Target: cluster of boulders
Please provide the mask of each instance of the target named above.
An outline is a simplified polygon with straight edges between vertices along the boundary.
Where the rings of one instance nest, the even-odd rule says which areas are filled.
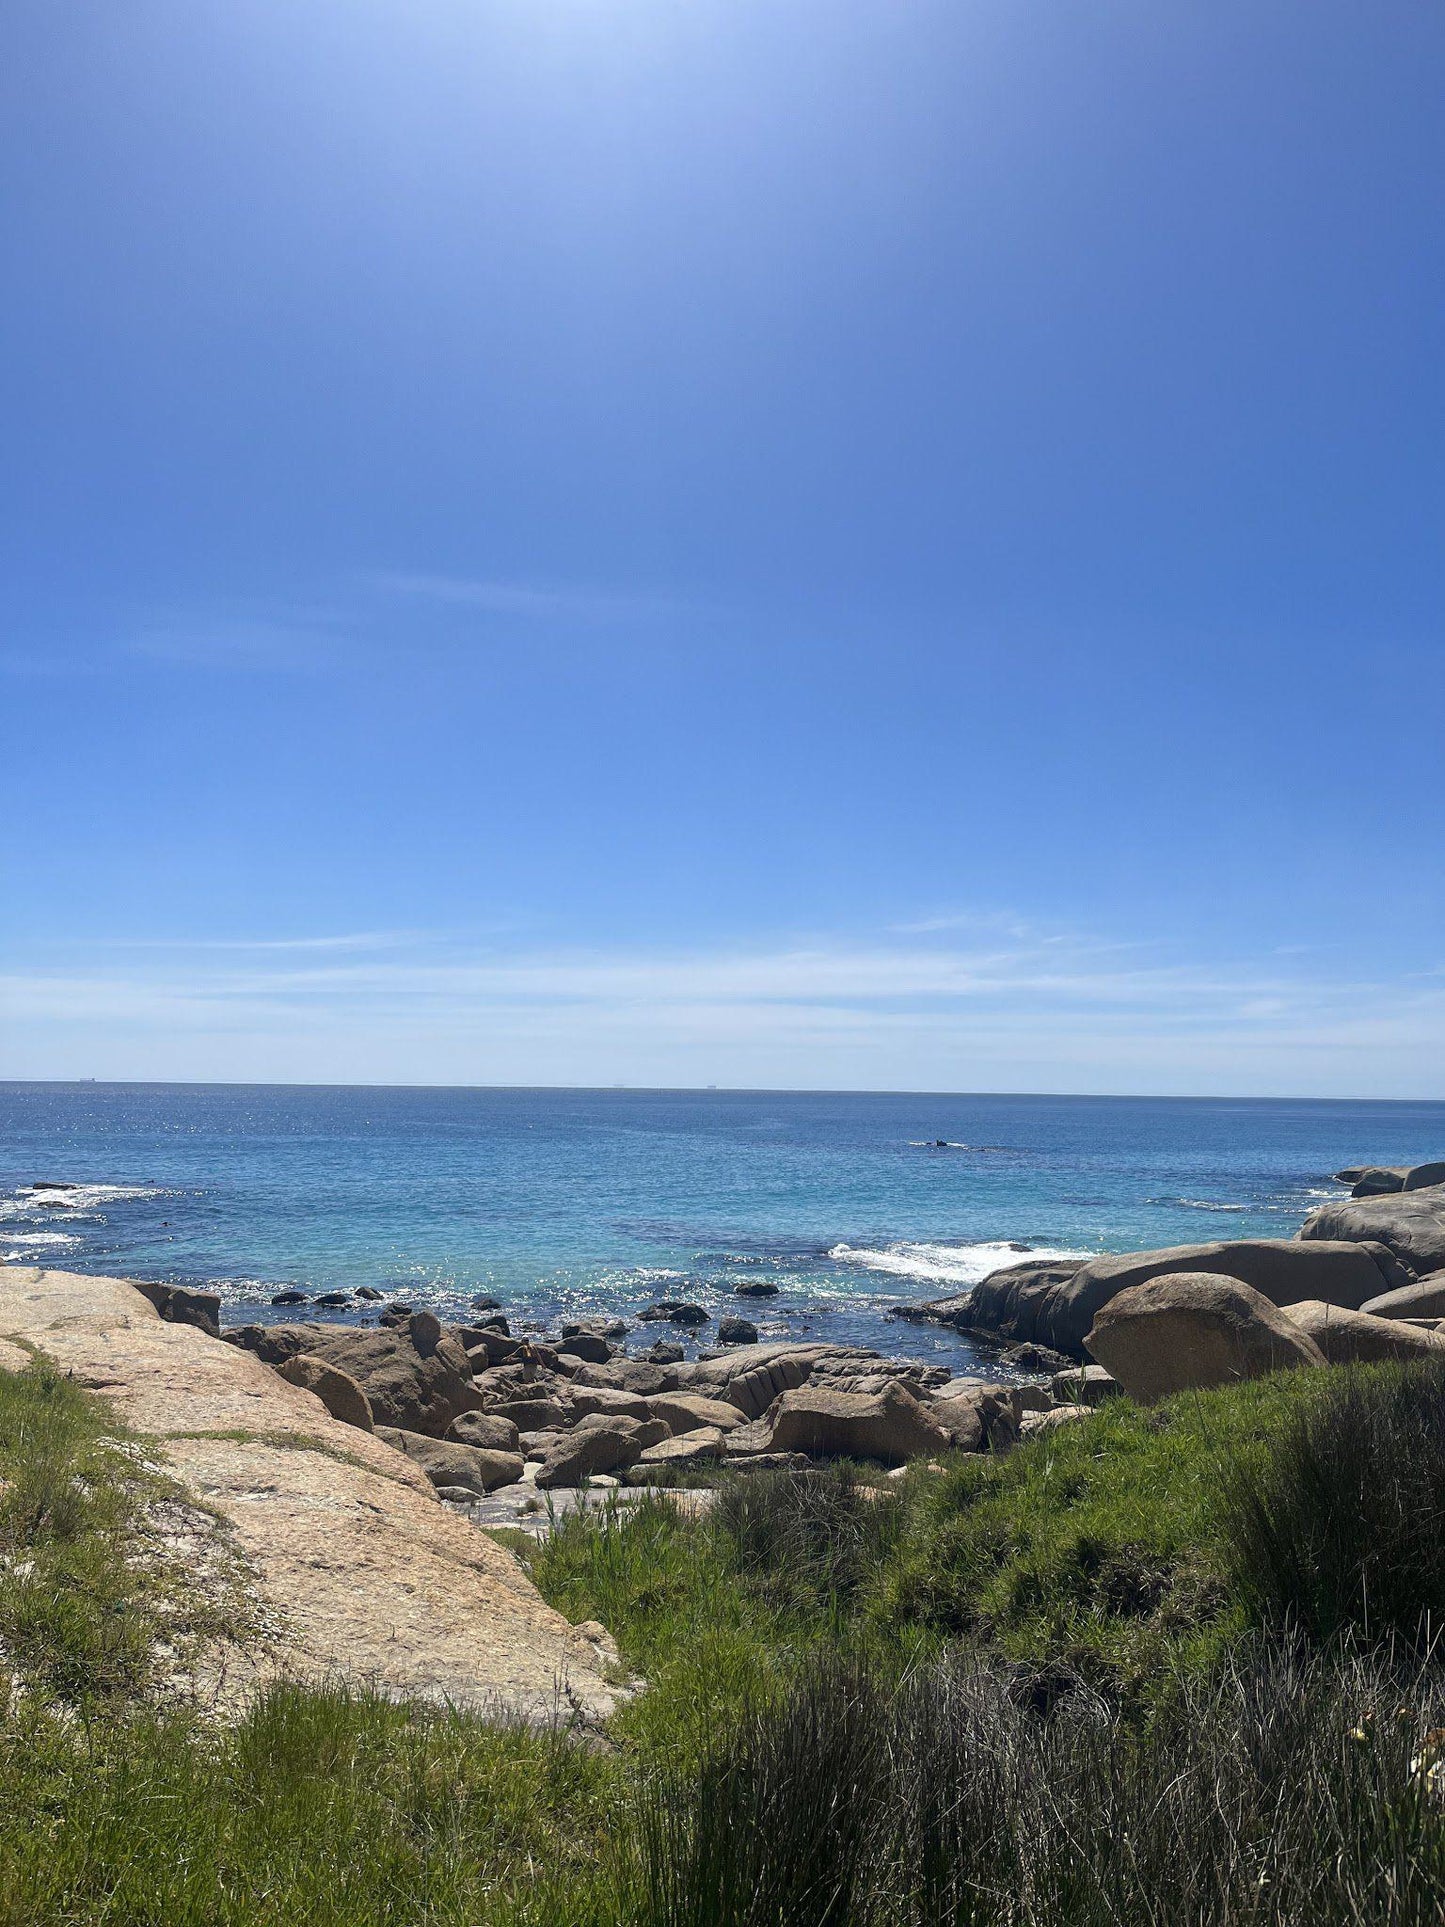
[[[1099,1367],[1065,1369],[1051,1386],[952,1378],[947,1369],[840,1345],[748,1343],[705,1354],[694,1362],[627,1356],[614,1341],[618,1327],[599,1320],[571,1325],[549,1341],[511,1335],[503,1318],[447,1328],[428,1310],[384,1313],[382,1324],[366,1328],[313,1323],[244,1326],[224,1335],[321,1399],[334,1417],[377,1434],[425,1471],[444,1496],[462,1500],[523,1483],[546,1490],[605,1480],[631,1484],[665,1482],[680,1469],[801,1467],[821,1458],[852,1457],[894,1466],[950,1449],[998,1449],[1067,1414],[1083,1411],[1115,1387]]]
[[[1410,1168],[1361,1167],[1336,1174],[1353,1196],[1314,1210],[1295,1239],[1229,1241],[1072,1262],[1036,1261],[998,1271],[965,1295],[913,1310],[989,1340],[1035,1342],[1104,1366],[1128,1394],[1142,1400],[1223,1384],[1294,1366],[1445,1355],[1445,1162]]]

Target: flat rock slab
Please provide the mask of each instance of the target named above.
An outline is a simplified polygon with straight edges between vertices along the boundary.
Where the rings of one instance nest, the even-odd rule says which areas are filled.
[[[256,1676],[344,1680],[388,1693],[542,1721],[574,1713],[601,1719],[613,1710],[624,1690],[611,1685],[616,1653],[601,1627],[576,1628],[545,1603],[513,1556],[436,1497],[425,1474],[383,1441],[334,1419],[314,1394],[287,1383],[253,1356],[189,1326],[165,1323],[145,1297],[122,1281],[7,1266],[0,1270],[0,1369],[13,1369],[15,1353],[33,1345],[83,1385],[111,1399],[128,1425],[157,1437],[178,1480],[231,1527],[269,1625],[277,1629]]]

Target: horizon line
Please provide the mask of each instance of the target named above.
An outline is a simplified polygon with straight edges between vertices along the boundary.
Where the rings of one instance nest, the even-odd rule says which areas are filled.
[[[706,1084],[692,1085],[513,1083],[373,1083],[364,1081],[78,1078],[0,1077],[0,1087],[35,1087],[64,1089],[426,1091],[665,1095],[963,1098],[967,1099],[1030,1098],[1059,1101],[1150,1102],[1345,1105],[1445,1106],[1445,1097],[1311,1096],[1284,1092],[1271,1094],[1032,1090],[960,1090],[940,1088],[882,1088]]]

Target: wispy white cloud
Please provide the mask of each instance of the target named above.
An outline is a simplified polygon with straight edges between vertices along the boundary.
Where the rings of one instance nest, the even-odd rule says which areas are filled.
[[[1212,968],[1112,953],[1110,946],[1046,933],[964,949],[921,941],[680,951],[458,952],[411,931],[204,941],[117,969],[14,970],[0,982],[8,1050],[0,1074],[282,1077],[453,1082],[703,1082],[867,1087],[1169,1090],[1429,1095],[1445,1062],[1445,985],[1409,978],[1347,981],[1283,969],[1279,958]]]

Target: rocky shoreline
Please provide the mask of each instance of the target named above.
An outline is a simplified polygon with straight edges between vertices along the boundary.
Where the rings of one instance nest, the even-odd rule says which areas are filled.
[[[644,1485],[849,1457],[895,1467],[948,1450],[998,1450],[1080,1414],[1117,1388],[1145,1398],[1291,1364],[1445,1351],[1445,1199],[1445,1163],[1402,1170],[1366,1166],[1337,1174],[1353,1195],[1315,1210],[1293,1239],[1238,1239],[1067,1262],[1029,1260],[996,1272],[962,1296],[896,1308],[899,1318],[950,1325],[995,1350],[1000,1373],[956,1378],[944,1367],[837,1344],[761,1343],[747,1320],[723,1321],[723,1344],[690,1361],[665,1339],[630,1355],[622,1320],[584,1320],[542,1337],[513,1334],[504,1316],[483,1306],[475,1324],[444,1326],[431,1311],[392,1303],[368,1327],[311,1322],[218,1329],[219,1299],[174,1287],[142,1286],[164,1319],[199,1324],[317,1396],[336,1420],[373,1433],[421,1469],[443,1496],[463,1504],[500,1491],[547,1493],[600,1485]],[[657,1306],[658,1318],[686,1325],[691,1306]]]

